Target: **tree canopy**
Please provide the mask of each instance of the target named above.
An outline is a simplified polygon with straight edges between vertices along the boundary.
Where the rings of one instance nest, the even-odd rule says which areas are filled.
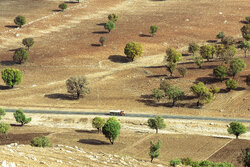
[[[132,61],[138,57],[142,55],[143,49],[141,44],[136,42],[131,42],[127,43],[124,49],[124,52],[128,59],[132,60]]]
[[[155,129],[156,131],[157,134],[158,132],[159,131],[157,130],[162,129],[166,127],[166,125],[163,118],[160,116],[155,116],[155,118],[149,118],[148,121],[148,125],[151,129]]]
[[[13,85],[17,85],[21,83],[22,77],[22,72],[20,70],[12,68],[5,68],[7,69],[3,69],[2,72],[2,78],[5,83],[12,88],[15,86]]]
[[[102,129],[102,133],[104,134],[107,139],[109,139],[110,143],[113,144],[114,144],[115,139],[116,140],[120,133],[121,126],[118,120],[114,117],[111,118],[110,117],[104,125]]]
[[[229,126],[227,130],[229,134],[233,134],[237,137],[235,138],[238,139],[238,137],[242,134],[246,133],[247,131],[246,127],[241,123],[236,121],[234,121],[230,123]]]
[[[86,77],[84,76],[79,76],[75,77],[71,77],[66,81],[66,85],[68,93],[71,93],[74,97],[76,94],[76,98],[79,99],[81,95],[82,96],[86,96],[85,95],[90,93],[90,89],[87,87],[88,83]]]

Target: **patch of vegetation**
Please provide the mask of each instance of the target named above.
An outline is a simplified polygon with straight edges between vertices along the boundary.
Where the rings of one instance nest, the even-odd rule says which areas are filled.
[[[33,139],[32,140],[30,144],[31,146],[36,147],[51,147],[51,143],[47,137],[46,136],[42,136],[40,137],[36,137]]]
[[[17,109],[19,110],[15,110],[17,111],[13,113],[14,117],[16,121],[16,122],[21,123],[21,127],[22,126],[29,123],[30,121],[31,123],[32,118],[31,117],[27,118],[26,117],[24,113],[21,109]]]

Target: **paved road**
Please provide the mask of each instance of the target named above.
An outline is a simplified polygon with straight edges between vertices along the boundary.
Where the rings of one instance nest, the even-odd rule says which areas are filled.
[[[250,119],[246,119],[230,118],[226,118],[208,117],[204,117],[186,116],[168,115],[161,115],[163,118],[168,119],[176,119],[195,120],[206,120],[215,121],[230,122],[234,121],[245,122],[249,122],[250,124]],[[47,110],[25,110],[27,109],[23,110],[25,113],[42,114],[54,114],[77,115],[109,115],[108,113],[100,112],[81,112],[65,111]],[[146,118],[153,117],[156,115],[150,114],[126,114],[125,118],[126,117],[139,117]],[[6,112],[14,112],[17,110],[13,109],[6,109]]]

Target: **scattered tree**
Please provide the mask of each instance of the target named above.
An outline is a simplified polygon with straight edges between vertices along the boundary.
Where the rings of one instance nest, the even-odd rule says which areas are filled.
[[[152,38],[158,30],[158,27],[156,25],[152,25],[151,27],[150,25],[150,31],[148,31],[152,34]]]
[[[90,89],[87,87],[88,83],[86,77],[84,76],[79,76],[75,77],[71,77],[66,81],[66,85],[68,93],[71,93],[74,97],[76,94],[76,99],[79,99],[81,95],[82,96],[86,96],[85,95],[90,93]]]
[[[237,81],[230,78],[230,79],[225,82],[226,86],[229,91],[232,89],[236,89],[238,86],[238,82]]]
[[[99,134],[101,131],[101,130],[105,123],[105,120],[103,118],[99,117],[95,117],[92,121],[92,127],[97,128]]]
[[[245,17],[245,18],[249,25],[250,23],[250,16],[249,16]]]
[[[19,49],[17,49],[14,54],[13,59],[14,62],[18,64],[22,64],[23,63],[29,59],[29,56],[26,50],[27,49],[21,48]]]
[[[235,55],[236,53],[236,48],[234,46],[230,46],[228,47],[224,47],[223,51],[219,56],[219,58],[225,62],[227,64],[230,62]]]
[[[227,76],[227,68],[224,66],[220,65],[216,67],[213,71],[213,75],[217,78],[219,78],[222,83],[223,79]]]
[[[161,82],[160,85],[160,89],[164,91],[164,92],[168,92],[167,91],[171,85],[168,81],[165,80]]]
[[[37,137],[33,138],[30,144],[31,146],[36,147],[50,147],[51,145],[50,141],[49,140],[46,136],[40,136],[42,137]]]
[[[22,40],[22,44],[28,48],[29,51],[29,48],[33,46],[34,44],[34,39],[32,38],[25,38]]]
[[[104,29],[107,30],[109,31],[107,32],[112,32],[110,31],[115,29],[115,23],[112,21],[108,21],[108,22],[104,24]]]
[[[202,68],[202,64],[204,63],[203,57],[199,56],[201,55],[195,54],[193,58],[194,63],[200,68]]]
[[[190,43],[188,48],[188,52],[193,54],[194,57],[194,54],[200,50],[200,46],[198,44],[194,43]]]
[[[61,9],[62,13],[66,8],[67,10],[67,4],[65,3],[62,3],[61,5],[60,3],[58,7]]]
[[[127,44],[126,45],[124,49],[124,52],[128,59],[132,60],[132,61],[136,58],[142,55],[142,51],[143,51],[141,44],[136,42],[130,42]]]
[[[117,14],[113,13],[114,14],[109,14],[108,17],[109,20],[113,22],[114,22],[118,21],[119,17]]]
[[[156,131],[157,134],[158,132],[159,131],[157,130],[162,129],[166,127],[166,125],[163,118],[160,116],[155,116],[155,118],[149,118],[148,121],[148,125],[151,129],[155,129]]]
[[[225,33],[223,32],[219,32],[216,37],[217,39],[221,39],[221,42],[225,36]]]
[[[165,94],[167,98],[168,96],[168,99],[172,100],[172,106],[175,106],[176,101],[181,100],[182,100],[184,96],[184,92],[179,88],[176,86],[170,86],[169,89],[168,88]]]
[[[230,61],[229,71],[232,76],[234,77],[243,70],[246,66],[245,62],[241,59],[239,58],[236,58],[232,59],[232,61]]]
[[[18,16],[14,19],[14,23],[20,27],[21,29],[22,25],[26,24],[26,18],[23,16]]]
[[[26,117],[24,113],[21,109],[17,109],[19,110],[15,110],[17,111],[13,113],[14,117],[16,121],[16,122],[21,123],[21,127],[22,126],[29,123],[30,121],[31,123],[32,118],[31,117],[27,118]]]
[[[181,164],[181,160],[179,159],[173,159],[175,160],[170,160],[170,166],[175,167],[176,167]]]
[[[182,67],[178,68],[178,70],[179,74],[183,77],[185,77],[185,76],[187,72],[187,68],[183,67]]]
[[[207,89],[203,82],[199,82],[198,84],[195,84],[190,88],[191,90],[198,98],[197,106],[199,106],[203,105],[207,103],[210,103],[214,98],[213,94],[208,90],[210,89]]]
[[[6,115],[6,111],[4,109],[0,108],[0,121],[2,117],[2,116]]]
[[[153,96],[159,103],[160,99],[162,99],[164,96],[164,91],[160,89],[154,89],[152,90]]]
[[[229,134],[233,134],[237,137],[235,138],[238,139],[238,137],[242,134],[246,133],[247,131],[246,127],[241,123],[236,121],[234,121],[229,124],[229,128],[227,130]]]
[[[219,92],[220,92],[220,88],[212,86],[212,87],[209,88],[209,93],[210,91],[213,95]]]
[[[12,68],[5,68],[7,69],[3,69],[2,72],[2,78],[5,83],[12,88],[15,86],[13,85],[17,85],[21,83],[22,77],[22,72],[20,70]]]
[[[101,44],[101,46],[104,46],[105,41],[106,43],[106,38],[104,37],[100,37],[99,41]]]
[[[222,39],[222,44],[226,47],[228,47],[234,44],[235,42],[234,38],[231,36],[227,36]]]
[[[242,149],[242,151],[238,157],[237,158],[238,162],[242,164],[243,164],[244,167],[250,167],[250,147],[249,147],[245,149]]]
[[[181,161],[182,165],[188,166],[192,166],[193,160],[191,158],[187,157],[188,158],[181,158]]]
[[[250,51],[250,42],[248,41],[242,41],[238,47],[244,51],[245,56],[246,58],[247,52],[248,51]]]
[[[207,61],[210,61],[208,60],[212,58],[212,51],[213,49],[211,45],[203,45],[205,46],[201,46],[200,51],[200,55],[205,59],[207,59]]]
[[[168,62],[175,63],[179,62],[182,58],[182,54],[177,51],[173,48],[168,48],[166,51],[166,55],[165,60]]]
[[[246,24],[248,25],[244,25],[241,29],[242,34],[243,38],[247,40],[248,42],[250,39],[250,24]]]
[[[215,44],[214,46],[216,50],[216,56],[220,58],[223,53],[225,48],[224,49],[224,45],[220,44]]]
[[[166,64],[167,69],[170,73],[170,76],[173,76],[173,72],[175,71],[177,67],[177,63],[169,62],[168,62],[167,66]]]
[[[0,123],[0,133],[5,135],[6,139],[7,137],[7,135],[10,130],[11,130],[11,126],[8,124],[4,123]]]
[[[153,160],[153,159],[159,157],[160,154],[161,142],[159,139],[158,141],[155,145],[151,140],[150,143],[150,150],[149,155],[151,159],[151,164]]]
[[[114,140],[117,138],[120,133],[121,126],[117,119],[114,117],[110,118],[109,118],[105,124],[102,129],[102,133],[104,134],[107,139],[109,139],[110,143],[113,144],[114,144]]]

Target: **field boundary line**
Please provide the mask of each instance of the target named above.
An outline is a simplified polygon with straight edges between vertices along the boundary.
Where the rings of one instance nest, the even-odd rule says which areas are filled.
[[[207,160],[220,150],[233,141],[235,139],[232,139],[230,140],[217,150],[210,155],[210,156],[205,159],[206,160]]]

